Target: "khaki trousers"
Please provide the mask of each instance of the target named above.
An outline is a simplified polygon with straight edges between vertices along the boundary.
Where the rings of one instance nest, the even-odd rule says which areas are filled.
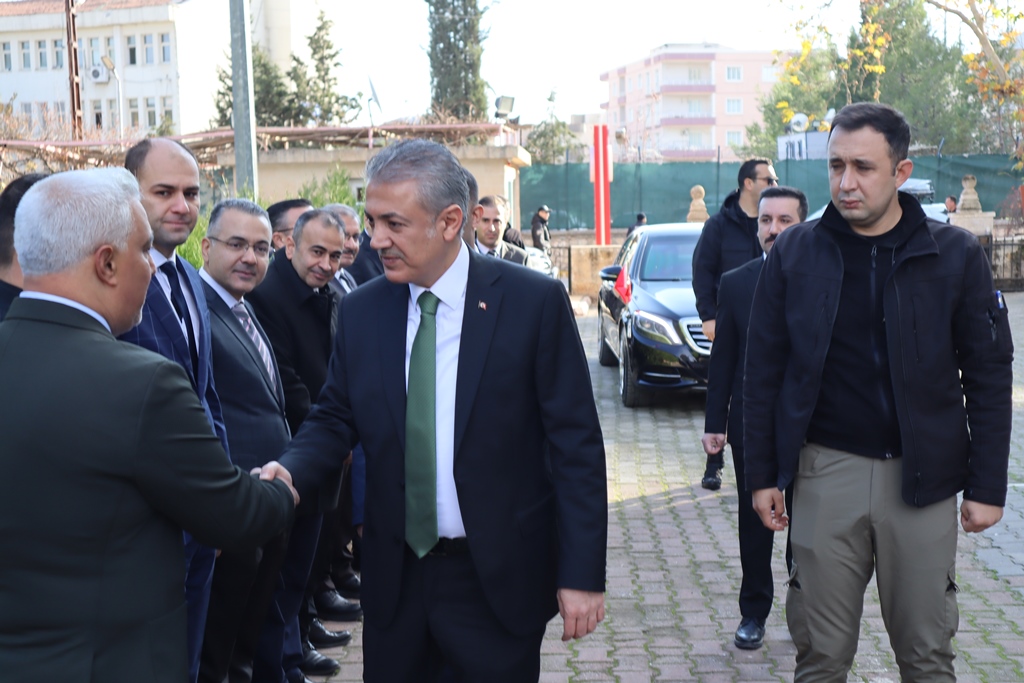
[[[903,682],[955,681],[951,640],[958,626],[955,577],[957,530],[956,496],[923,508],[910,507],[901,499],[902,461],[868,458],[808,443],[801,452],[795,487],[791,534],[793,565],[787,597],[787,621],[797,650],[795,683],[846,681],[856,653],[866,587],[875,572],[882,614]]]

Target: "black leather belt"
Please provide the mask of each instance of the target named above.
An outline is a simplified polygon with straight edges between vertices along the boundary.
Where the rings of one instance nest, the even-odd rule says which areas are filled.
[[[441,537],[433,548],[427,554],[431,556],[452,557],[466,556],[469,552],[468,540],[464,537],[454,538]]]

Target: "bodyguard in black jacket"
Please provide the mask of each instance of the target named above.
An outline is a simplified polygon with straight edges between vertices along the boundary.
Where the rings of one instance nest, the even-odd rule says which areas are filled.
[[[976,238],[965,230],[927,219],[916,199],[896,191],[911,174],[909,123],[890,106],[860,102],[844,108],[834,119],[828,145],[828,170],[832,200],[821,220],[792,227],[780,236],[768,256],[755,291],[749,330],[744,396],[746,479],[762,524],[776,531],[788,526],[782,489],[794,481],[791,569],[786,614],[796,649],[795,682],[845,680],[855,658],[865,589],[875,574],[882,613],[902,681],[955,680],[952,638],[959,626],[956,594],[957,492],[965,492],[959,518],[965,532],[980,532],[1000,521],[1005,503],[1012,400],[1012,349],[1005,302],[993,288],[990,266]]]

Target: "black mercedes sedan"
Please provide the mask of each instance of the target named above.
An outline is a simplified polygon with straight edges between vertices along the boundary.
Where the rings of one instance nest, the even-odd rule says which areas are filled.
[[[626,240],[613,264],[602,269],[598,306],[599,327],[598,336],[600,365],[619,366],[619,388],[623,405],[636,408],[654,391],[706,388],[711,342],[705,337],[697,312],[691,282],[692,253],[702,230],[700,222],[644,226],[634,231]]]

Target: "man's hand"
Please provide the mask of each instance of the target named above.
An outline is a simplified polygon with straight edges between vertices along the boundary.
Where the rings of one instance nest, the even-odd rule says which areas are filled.
[[[296,507],[300,501],[300,497],[298,493],[292,485],[292,478],[287,469],[275,461],[270,461],[261,468],[253,468],[250,473],[252,475],[259,475],[260,480],[267,481],[278,479],[285,483],[292,495]]]
[[[964,500],[961,507],[961,524],[965,532],[980,532],[992,526],[1001,520],[1003,513],[1003,507],[991,505],[969,500]]]
[[[562,641],[580,638],[594,631],[605,615],[604,598],[604,593],[561,588],[557,592],[559,610],[564,622]]]
[[[785,499],[782,491],[774,487],[753,491],[753,506],[765,527],[773,531],[783,531],[788,525],[788,516],[785,506]]]
[[[706,433],[701,437],[701,442],[704,450],[707,455],[715,455],[721,453],[726,441],[726,434]]]
[[[709,340],[713,342],[715,337],[716,322],[715,319],[711,319],[702,322],[702,330],[705,335]]]

